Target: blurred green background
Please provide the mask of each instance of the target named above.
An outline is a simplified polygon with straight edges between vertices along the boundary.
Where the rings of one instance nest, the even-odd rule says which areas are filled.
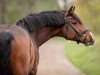
[[[75,11],[78,16],[79,14],[79,18],[81,18],[81,19],[86,26],[94,33],[96,41],[94,45],[94,46],[89,47],[85,47],[85,46],[81,44],[77,45],[76,43],[70,42],[71,41],[65,42],[65,40],[64,39],[60,39],[66,44],[66,51],[65,49],[66,57],[68,57],[70,61],[71,60],[73,64],[80,68],[85,74],[86,72],[86,75],[100,75],[100,34],[99,36],[100,32],[100,25],[99,27],[100,21],[100,0],[68,0],[67,4],[66,2],[67,10],[70,6],[74,5],[76,7],[76,11]],[[65,9],[61,7],[60,8],[58,1],[59,0],[0,0],[0,24],[6,24],[10,25],[15,23],[17,20],[28,15],[28,14],[42,11],[52,10],[56,10]]]

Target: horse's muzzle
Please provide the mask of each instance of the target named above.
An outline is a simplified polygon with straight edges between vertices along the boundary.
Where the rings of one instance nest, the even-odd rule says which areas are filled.
[[[85,39],[84,42],[85,46],[93,45],[95,41],[94,38],[90,38],[92,39],[87,40],[89,39]]]

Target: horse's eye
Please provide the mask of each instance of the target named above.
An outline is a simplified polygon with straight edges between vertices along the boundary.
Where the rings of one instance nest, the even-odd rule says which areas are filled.
[[[73,21],[72,24],[76,25],[78,23],[75,21]]]

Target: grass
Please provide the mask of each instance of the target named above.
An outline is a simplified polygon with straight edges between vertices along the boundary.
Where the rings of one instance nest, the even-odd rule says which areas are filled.
[[[65,42],[66,50],[65,49],[66,55],[66,57],[70,59],[68,60],[71,60],[74,65],[76,65],[76,67],[77,67],[82,71],[85,73],[87,74],[85,75],[100,75],[100,36],[96,36],[95,39],[96,37],[96,41],[94,45],[89,47],[84,46],[83,44],[79,44],[79,45],[75,43],[77,42],[70,42],[72,41]]]

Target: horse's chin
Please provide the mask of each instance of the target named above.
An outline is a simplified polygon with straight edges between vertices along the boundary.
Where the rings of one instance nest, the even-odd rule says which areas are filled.
[[[85,45],[85,46],[89,46],[94,44],[94,39],[90,40],[84,39],[81,39],[77,40],[78,45],[80,43],[81,43]]]
[[[94,44],[95,43],[85,43],[85,46],[90,46]]]
[[[94,44],[94,42],[87,42],[78,40],[77,42],[76,40],[77,44],[83,43],[81,44],[84,44],[85,46],[89,46]]]
[[[68,39],[65,38],[66,40],[75,41],[77,42],[77,44],[81,43],[85,45],[86,46],[90,46],[94,44],[94,40],[89,42],[90,41],[85,40],[84,42],[84,38],[82,41],[82,39],[76,40],[70,39],[66,38]]]
[[[94,44],[93,42],[79,42],[85,45],[86,46],[90,46]]]
[[[90,46],[94,44],[94,40],[90,41],[84,43],[86,47],[87,46]]]
[[[87,43],[83,44],[86,46],[90,46],[92,44]]]

